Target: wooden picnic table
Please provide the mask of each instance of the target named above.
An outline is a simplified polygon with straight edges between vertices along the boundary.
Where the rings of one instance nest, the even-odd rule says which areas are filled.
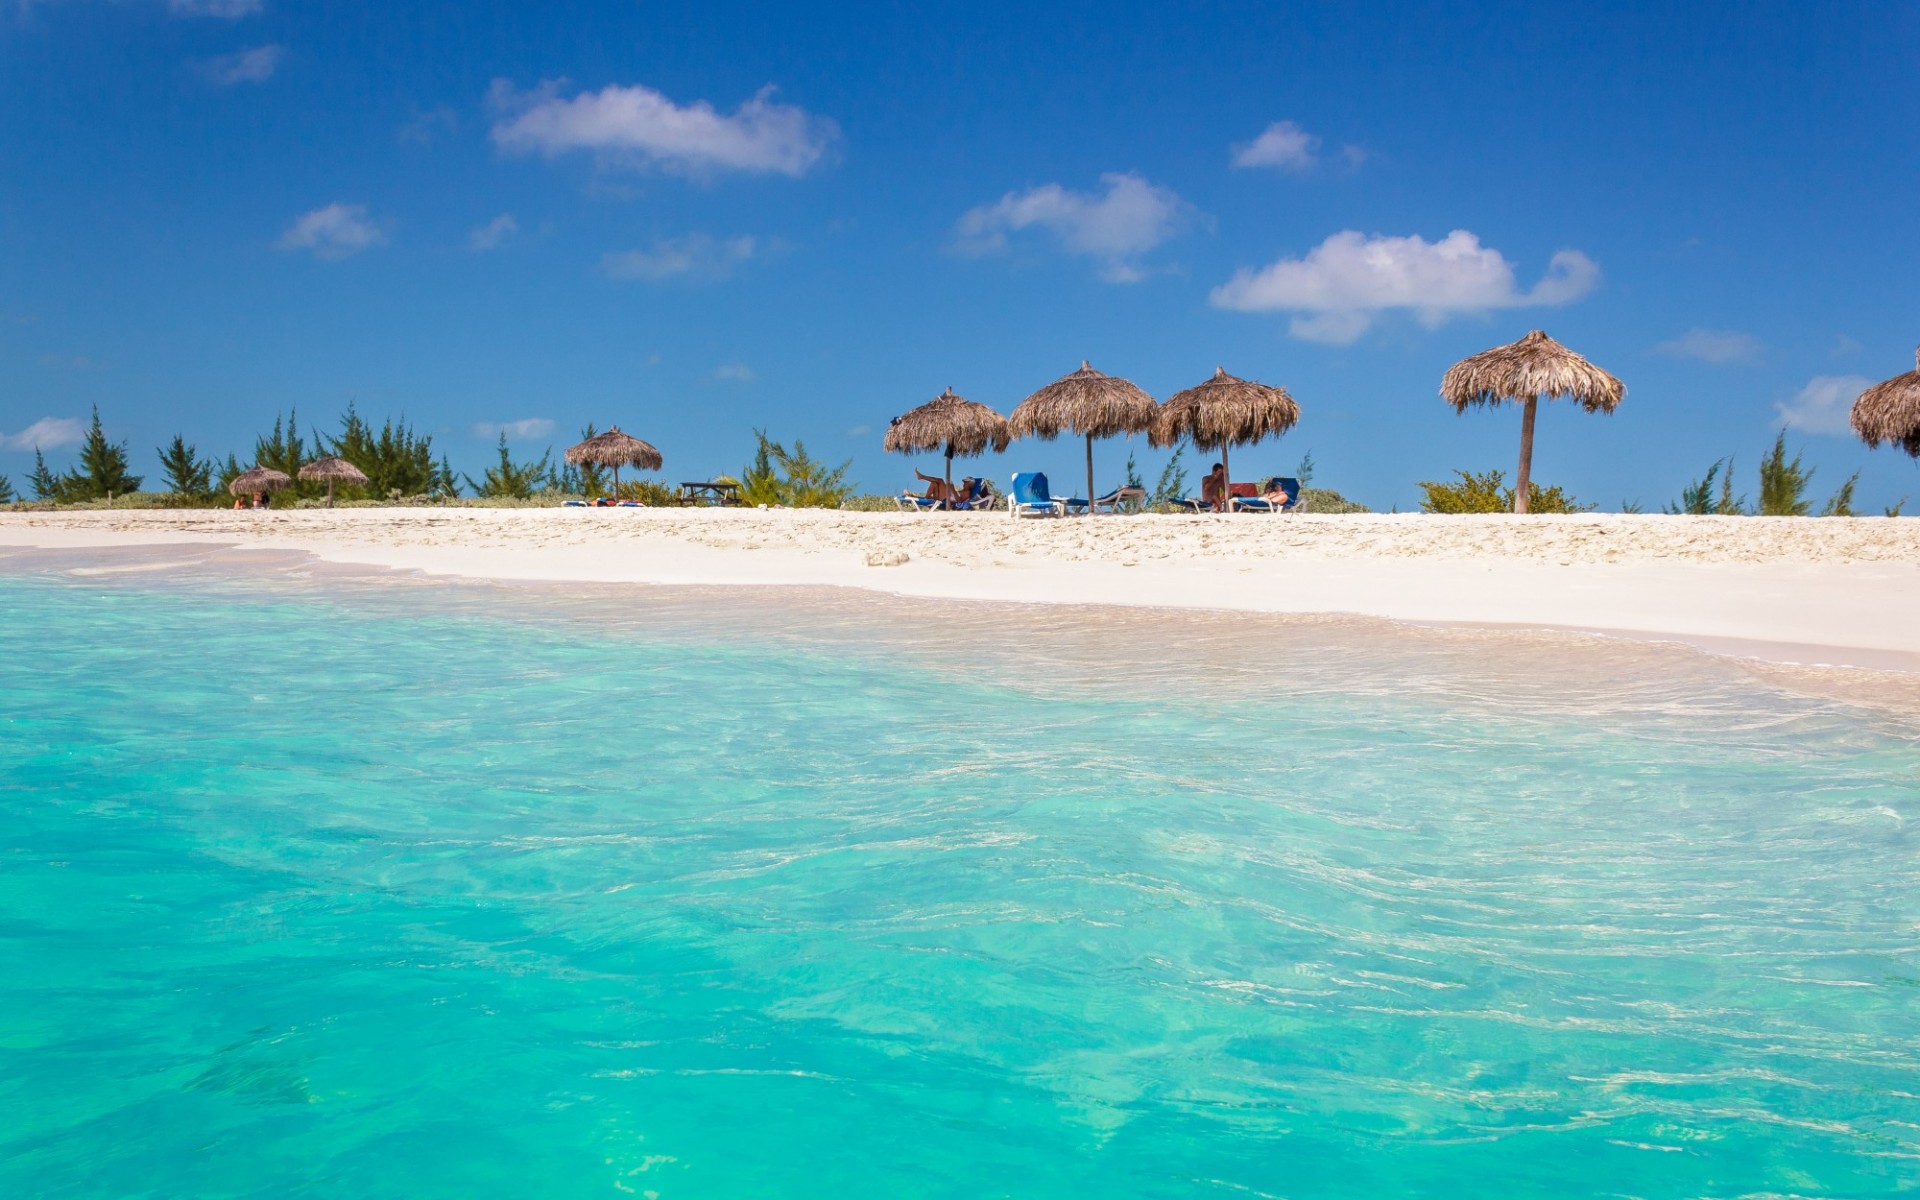
[[[741,504],[739,496],[740,485],[735,483],[700,481],[681,482],[678,502],[683,505],[711,504],[725,506],[735,506]]]

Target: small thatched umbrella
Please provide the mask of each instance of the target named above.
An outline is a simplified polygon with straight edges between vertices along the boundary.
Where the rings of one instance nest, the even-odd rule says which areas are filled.
[[[1095,438],[1149,431],[1158,416],[1158,407],[1149,395],[1129,381],[1094,370],[1084,359],[1080,369],[1031,394],[1016,407],[1008,421],[1012,437],[1038,436],[1049,441],[1063,432],[1085,436],[1089,503],[1095,498],[1092,444]]]
[[[1888,380],[1862,393],[1853,404],[1850,417],[1853,428],[1870,447],[1876,447],[1883,441],[1895,444],[1911,456],[1920,458],[1920,348],[1916,348],[1916,369]]]
[[[1536,329],[1515,343],[1481,352],[1457,363],[1445,373],[1439,395],[1463,414],[1470,405],[1490,405],[1506,399],[1525,402],[1514,511],[1522,515],[1528,511],[1528,497],[1537,403],[1541,399],[1563,396],[1580,403],[1587,412],[1611,413],[1626,395],[1620,380]]]
[[[1229,466],[1228,449],[1233,445],[1251,444],[1269,436],[1283,434],[1299,421],[1299,406],[1286,390],[1234,377],[1217,366],[1215,375],[1199,385],[1174,394],[1161,408],[1158,419],[1149,434],[1150,445],[1168,447],[1188,436],[1200,451],[1219,450],[1223,466]]]
[[[312,481],[324,480],[328,483],[327,508],[333,507],[336,482],[355,486],[366,486],[369,478],[358,468],[340,457],[328,456],[316,460],[301,467],[298,474],[301,480]]]
[[[260,493],[272,494],[293,484],[292,478],[283,472],[265,467],[257,466],[232,479],[229,488],[230,493],[237,497]]]
[[[593,436],[565,451],[565,461],[572,465],[593,465],[612,468],[614,476],[614,494],[618,496],[619,486],[618,472],[621,466],[626,465],[645,470],[659,470],[663,464],[662,453],[651,444],[623,433],[616,425],[605,432]]]
[[[893,419],[883,441],[883,451],[890,453],[914,454],[944,449],[946,465],[945,476],[950,494],[952,461],[956,454],[969,457],[981,454],[990,448],[997,452],[1005,450],[1011,438],[1008,420],[985,405],[958,397],[949,386],[941,395],[910,411]]]

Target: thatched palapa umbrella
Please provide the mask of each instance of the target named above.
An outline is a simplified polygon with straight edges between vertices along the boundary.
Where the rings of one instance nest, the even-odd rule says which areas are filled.
[[[229,488],[230,493],[238,497],[258,492],[270,494],[291,486],[293,479],[279,470],[257,466],[232,479]]]
[[[1516,483],[1514,512],[1527,513],[1532,451],[1538,400],[1564,396],[1581,404],[1585,411],[1611,413],[1623,399],[1626,390],[1620,380],[1549,337],[1544,331],[1534,330],[1515,343],[1481,352],[1453,365],[1444,376],[1439,395],[1463,414],[1469,406],[1494,404],[1502,400],[1525,401],[1520,454]]]
[[[1892,378],[1863,392],[1853,404],[1850,415],[1851,425],[1870,447],[1876,447],[1884,441],[1897,445],[1912,457],[1920,458],[1920,348],[1916,348],[1916,370]]]
[[[620,467],[624,465],[644,470],[659,470],[663,464],[662,453],[649,443],[626,434],[614,426],[605,432],[593,436],[567,450],[564,458],[571,465],[593,465],[612,468],[614,475],[614,494],[618,496]]]
[[[358,468],[340,457],[328,456],[316,460],[301,467],[298,474],[301,480],[312,481],[324,480],[328,483],[327,508],[333,507],[336,482],[355,486],[366,486],[369,478]]]
[[[1012,437],[1037,436],[1049,440],[1064,432],[1085,437],[1089,503],[1095,498],[1092,444],[1095,438],[1149,431],[1158,416],[1158,407],[1149,395],[1129,381],[1096,371],[1084,359],[1080,369],[1031,394],[1015,408],[1009,420]]]
[[[1230,446],[1251,444],[1268,436],[1281,435],[1296,424],[1300,414],[1298,404],[1285,389],[1234,377],[1217,366],[1215,375],[1201,384],[1177,393],[1165,402],[1149,435],[1151,446],[1170,447],[1187,436],[1200,451],[1220,451],[1223,466],[1230,467],[1228,455]]]
[[[997,452],[1005,450],[1011,438],[1008,420],[987,406],[957,396],[949,386],[941,395],[910,411],[893,419],[883,441],[884,452],[910,454],[944,450],[946,466],[945,475],[950,494],[952,461],[956,454],[969,457],[981,454],[990,448]]]

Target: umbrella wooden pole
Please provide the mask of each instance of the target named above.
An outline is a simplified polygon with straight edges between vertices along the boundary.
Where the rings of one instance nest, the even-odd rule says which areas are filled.
[[[618,463],[615,463],[612,468],[614,481],[612,499],[619,500],[619,486]]]
[[[329,477],[328,484],[327,508],[331,509],[334,505],[334,498],[335,480]]]
[[[950,440],[946,446],[945,461],[945,478],[950,503],[954,496],[951,472],[954,448]]]
[[[1089,434],[1086,439],[1086,458],[1088,487],[1087,506],[1087,515],[1092,516],[1094,511],[1093,502],[1096,496],[1094,489],[1093,446],[1093,437]]]
[[[1221,500],[1224,507],[1227,511],[1232,511],[1233,505],[1231,487],[1231,477],[1229,451],[1229,444],[1223,441],[1221,446],[1223,477],[1223,490]]]
[[[1520,454],[1515,489],[1514,513],[1519,514],[1529,513],[1529,494],[1531,459],[1533,447],[1538,396],[1527,398],[1523,416]]]

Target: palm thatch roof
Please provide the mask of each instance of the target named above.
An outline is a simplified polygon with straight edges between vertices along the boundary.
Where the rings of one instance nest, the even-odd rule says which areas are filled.
[[[1226,446],[1248,444],[1286,431],[1297,423],[1300,413],[1298,404],[1285,389],[1240,379],[1217,367],[1215,375],[1199,385],[1176,393],[1165,402],[1149,435],[1150,445],[1167,447],[1189,437],[1199,450],[1210,451]]]
[[[298,473],[300,480],[337,482],[355,486],[365,486],[369,479],[359,468],[339,457],[328,456],[316,460],[301,467]]]
[[[1613,412],[1626,393],[1621,381],[1549,337],[1544,331],[1534,330],[1513,344],[1491,349],[1462,360],[1446,372],[1440,390],[1440,396],[1462,413],[1472,405],[1493,404],[1503,400],[1526,401],[1565,396],[1581,404],[1587,412]]]
[[[566,462],[573,465],[593,465],[618,469],[623,465],[645,470],[659,470],[663,464],[661,452],[649,443],[626,434],[615,426],[568,449],[565,453]]]
[[[248,495],[257,492],[275,492],[291,485],[293,481],[291,477],[278,470],[257,466],[232,479],[229,488],[230,493],[236,496]]]
[[[1084,359],[1080,369],[1042,388],[1019,403],[1008,420],[1013,437],[1037,436],[1049,440],[1064,432],[1094,438],[1145,431],[1153,425],[1159,409],[1151,397],[1131,382],[1093,369]]]
[[[1883,441],[1896,445],[1911,456],[1920,458],[1920,348],[1916,348],[1916,370],[1895,377],[1863,392],[1853,404],[1850,418],[1852,426],[1869,446],[1876,447]]]
[[[1011,437],[1007,419],[985,405],[959,397],[949,387],[939,396],[892,420],[883,442],[884,452],[910,454],[943,450],[949,457],[978,455],[990,448],[997,452],[1006,450]]]

